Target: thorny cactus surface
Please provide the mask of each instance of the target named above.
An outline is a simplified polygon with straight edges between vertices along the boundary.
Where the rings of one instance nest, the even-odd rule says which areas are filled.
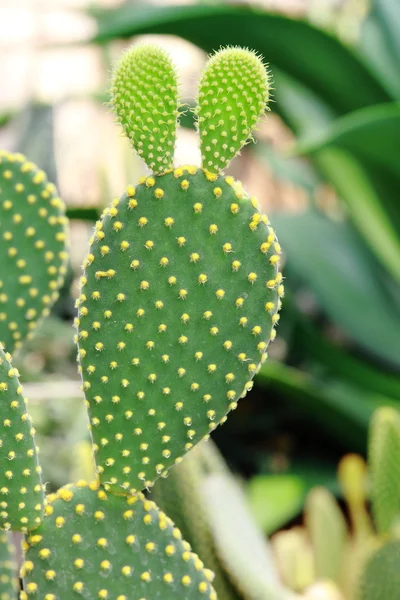
[[[267,344],[273,339],[284,289],[278,266],[281,249],[267,217],[259,212],[256,200],[248,195],[241,184],[222,172],[249,138],[268,101],[268,74],[261,60],[253,52],[229,47],[212,56],[201,78],[197,112],[203,167],[173,165],[178,108],[176,72],[167,54],[155,46],[142,45],[126,52],[113,74],[111,106],[132,145],[153,172],[109,205],[94,231],[81,280],[76,337],[99,481],[66,486],[44,500],[32,428],[9,355],[1,355],[0,409],[6,434],[0,434],[0,450],[11,462],[0,472],[3,500],[0,525],[25,531],[22,600],[64,600],[72,598],[122,600],[217,599],[211,583],[213,577],[171,521],[141,490],[151,487],[158,476],[165,476],[197,442],[208,437],[252,386],[252,379],[267,356]],[[6,162],[5,186],[1,186],[7,257],[24,273],[18,289],[13,269],[1,289],[6,325],[2,334],[5,344],[20,345],[36,318],[47,313],[65,273],[65,214],[54,188],[36,168],[18,155],[1,154],[2,165]],[[18,299],[11,302],[8,290]]]
[[[64,204],[57,195],[55,186],[47,181],[46,175],[22,155],[0,151],[0,234],[2,242],[0,246],[0,262],[2,269],[0,276],[0,342],[10,354],[20,347],[24,339],[31,336],[38,320],[48,315],[51,307],[58,297],[58,291],[64,280],[67,259],[66,242],[67,237]]]
[[[203,74],[199,91],[198,126],[206,169],[193,166],[171,168],[170,143],[175,136],[177,100],[173,66],[165,68],[168,58],[151,46],[130,50],[123,58],[113,78],[112,106],[135,148],[156,170],[114,201],[97,224],[86,261],[79,304],[78,333],[83,385],[88,403],[100,480],[106,488],[119,493],[150,487],[158,476],[164,475],[200,440],[208,437],[252,386],[252,379],[266,356],[267,343],[274,338],[283,287],[279,269],[280,247],[267,217],[259,213],[256,200],[250,197],[240,183],[220,172],[246,141],[255,122],[263,112],[268,94],[267,74],[259,58],[249,51],[228,48],[213,56]]]

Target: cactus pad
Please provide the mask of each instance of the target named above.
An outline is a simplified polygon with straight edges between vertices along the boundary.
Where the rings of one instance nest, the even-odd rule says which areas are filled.
[[[39,525],[43,514],[44,499],[36,448],[33,439],[34,432],[30,418],[27,412],[21,386],[18,380],[18,371],[12,367],[10,355],[4,353],[0,346],[0,528],[17,530],[25,532]]]
[[[56,299],[66,271],[66,220],[63,203],[57,195],[54,185],[47,182],[45,174],[21,155],[0,151],[0,263],[2,267],[0,278],[0,340],[9,353],[19,347],[24,339],[31,335],[39,318],[48,314],[52,305]]]
[[[11,541],[8,533],[0,531],[0,600],[17,600],[18,596],[17,590],[19,589],[18,580],[16,576],[17,568],[14,558],[14,550],[11,544]]]
[[[360,582],[359,593],[356,600],[400,600],[400,572],[399,568],[400,558],[400,540],[395,540],[386,544],[372,555],[364,567],[364,571]]]
[[[84,482],[63,488],[49,500],[44,521],[40,527],[26,539],[26,560],[22,570],[25,591],[21,594],[21,600],[33,597],[39,600],[64,600],[81,597],[90,600],[174,600],[179,597],[188,600],[216,600],[216,595],[210,584],[212,576],[197,556],[191,553],[189,544],[182,540],[179,530],[174,527],[171,520],[141,494],[133,496],[119,496],[108,494],[95,483],[88,485]]]
[[[97,226],[86,262],[79,305],[79,350],[86,397],[88,401],[100,479],[114,491],[147,487],[220,423],[252,386],[252,380],[266,354],[267,343],[275,337],[274,325],[277,321],[283,287],[278,267],[280,248],[267,217],[259,213],[255,202],[232,177],[218,176],[194,167],[183,167],[162,176],[145,178],[135,189],[130,187],[123,197],[114,201]]]
[[[202,167],[214,172],[218,172],[226,168],[231,160],[247,142],[260,117],[265,111],[269,96],[269,74],[261,59],[252,51],[240,48],[227,48],[215,53],[208,62],[201,78],[200,83],[197,112],[198,124],[201,140]]]
[[[137,47],[130,48],[123,56],[114,72],[111,89],[112,99],[110,104],[119,122],[132,145],[153,171],[160,174],[172,167],[177,124],[178,107],[177,94],[177,76],[173,65],[167,53],[157,46],[145,44]]]
[[[369,445],[369,455],[368,462],[370,467],[372,510],[376,527],[380,534],[388,534],[400,512],[400,415],[393,407],[382,407],[376,410],[371,421]]]

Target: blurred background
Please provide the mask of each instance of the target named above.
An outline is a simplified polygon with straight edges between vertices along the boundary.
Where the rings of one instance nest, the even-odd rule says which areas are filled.
[[[72,325],[77,284],[93,225],[104,206],[143,174],[144,167],[117,130],[107,108],[107,88],[111,67],[125,46],[147,40],[158,42],[170,52],[180,72],[182,102],[193,104],[198,76],[208,53],[224,45],[235,44],[258,50],[270,65],[275,88],[268,116],[261,124],[254,144],[248,145],[229,169],[259,200],[274,225],[284,251],[285,298],[277,338],[270,348],[270,358],[257,377],[255,388],[213,438],[249,501],[253,516],[267,535],[298,523],[308,490],[321,484],[341,499],[336,473],[339,460],[348,453],[366,454],[369,417],[378,406],[400,406],[400,141],[400,5],[392,0],[314,0],[168,1],[0,0],[0,147],[25,154],[47,172],[67,204],[71,223],[71,256],[68,279],[50,318],[17,358],[37,431],[45,479],[50,490],[92,471],[87,425],[76,367]],[[199,163],[198,139],[189,109],[182,116],[175,163]]]

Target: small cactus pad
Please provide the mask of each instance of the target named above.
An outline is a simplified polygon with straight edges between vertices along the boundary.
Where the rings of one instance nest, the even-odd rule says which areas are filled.
[[[182,540],[180,532],[166,515],[157,508],[154,502],[145,499],[141,493],[133,496],[118,496],[106,493],[97,483],[88,485],[84,482],[63,488],[48,501],[44,523],[26,539],[26,559],[22,569],[24,580],[24,591],[21,596],[21,600],[33,597],[38,600],[64,600],[81,597],[90,600],[175,600],[180,597],[189,600],[216,600],[216,595],[210,583],[212,576],[197,556],[191,553],[189,544]]]
[[[127,50],[114,71],[111,89],[111,107],[132,145],[154,173],[160,174],[172,167],[176,134],[178,109],[177,88],[177,74],[169,56],[165,51],[157,46],[145,44]]]
[[[6,532],[0,531],[0,600],[17,600],[18,596],[17,590],[19,589],[18,580],[16,576],[17,568],[14,558],[14,550],[12,546],[10,537]]]
[[[25,532],[39,525],[43,514],[44,495],[34,438],[34,430],[22,394],[22,387],[18,380],[18,370],[12,367],[10,354],[5,354],[0,346],[0,528],[18,530]]]
[[[380,534],[388,534],[395,520],[399,516],[400,508],[400,413],[393,408],[389,407],[382,407],[376,410],[371,421],[369,447],[369,454],[368,461],[370,468],[372,511],[376,528]]]
[[[183,167],[163,176],[146,178],[135,188],[129,188],[123,198],[115,200],[97,225],[85,266],[79,305],[79,349],[85,394],[88,402],[100,480],[115,491],[148,487],[199,441],[226,420],[226,416],[252,386],[252,380],[266,354],[268,342],[274,338],[283,287],[281,274],[278,269],[280,248],[266,215],[261,215],[241,186],[230,177],[217,176],[193,167]]]
[[[64,213],[64,204],[57,195],[55,186],[47,181],[45,174],[21,155],[0,151],[0,263],[1,267],[0,280],[0,341],[9,352],[13,353],[15,349],[20,347],[24,339],[31,336],[39,318],[47,315],[56,299],[66,271],[66,217]]]
[[[215,53],[208,62],[200,80],[197,112],[199,129],[201,138],[201,150],[203,167],[213,172],[218,172],[224,169],[250,138],[251,132],[264,112],[269,98],[269,74],[261,59],[252,51],[240,48],[226,48]]]

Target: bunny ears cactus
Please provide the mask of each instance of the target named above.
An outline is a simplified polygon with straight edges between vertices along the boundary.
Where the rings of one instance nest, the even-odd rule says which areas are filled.
[[[255,198],[250,198],[240,183],[219,172],[247,140],[268,98],[268,77],[263,63],[253,52],[233,48],[220,51],[208,63],[200,84],[198,119],[204,161],[212,170],[188,166],[171,169],[176,128],[177,89],[175,72],[167,55],[157,47],[144,45],[127,51],[114,72],[111,104],[135,149],[157,173],[141,179],[136,187],[130,186],[122,197],[114,199],[96,226],[82,279],[77,323],[80,363],[91,422],[98,473],[105,488],[119,493],[150,487],[158,476],[164,476],[198,442],[208,436],[251,388],[254,375],[267,356],[267,343],[274,338],[283,291],[282,276],[278,269],[281,249],[267,217],[259,212]]]
[[[195,110],[200,137],[203,168],[215,173],[221,172],[248,141],[255,126],[267,108],[270,90],[268,70],[256,53],[247,49],[228,47],[217,52],[210,58],[200,80],[197,106]],[[157,46],[145,44],[127,50],[114,72],[111,89],[111,107],[131,144],[153,172],[158,175],[165,173],[172,168],[178,118],[178,86],[176,70],[168,54]]]

